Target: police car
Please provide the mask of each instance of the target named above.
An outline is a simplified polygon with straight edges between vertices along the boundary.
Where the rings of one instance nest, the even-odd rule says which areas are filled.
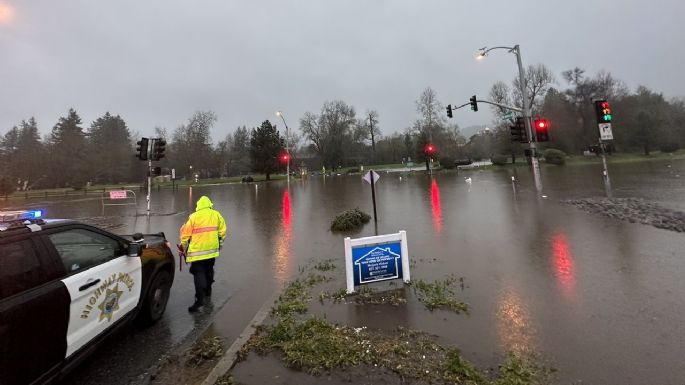
[[[165,311],[174,274],[174,259],[163,233],[148,235],[118,236],[98,228],[69,220],[50,220],[42,218],[42,210],[28,211],[0,211],[0,384],[41,384],[59,378],[95,348],[104,337],[127,321],[136,318],[149,324],[159,320]]]

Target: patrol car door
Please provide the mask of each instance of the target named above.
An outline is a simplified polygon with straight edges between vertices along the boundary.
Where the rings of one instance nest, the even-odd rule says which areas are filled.
[[[72,228],[47,235],[64,263],[68,276],[62,280],[68,289],[71,299],[67,337],[67,358],[136,308],[140,299],[141,285],[141,260],[137,257],[126,256],[124,245],[120,240],[85,228]]]

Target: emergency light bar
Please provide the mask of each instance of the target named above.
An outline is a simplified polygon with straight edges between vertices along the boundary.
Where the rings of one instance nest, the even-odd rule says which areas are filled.
[[[0,224],[4,224],[12,222],[30,221],[32,220],[41,219],[43,215],[43,210],[19,210],[15,211],[0,211]]]

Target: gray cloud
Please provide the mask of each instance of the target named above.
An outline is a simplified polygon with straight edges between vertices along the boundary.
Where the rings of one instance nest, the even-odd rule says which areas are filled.
[[[272,112],[281,109],[293,129],[305,111],[317,112],[325,100],[342,99],[360,111],[378,109],[382,130],[387,133],[409,127],[416,117],[414,102],[424,87],[433,86],[443,103],[463,103],[473,94],[485,97],[495,80],[511,80],[516,74],[515,58],[504,51],[495,52],[481,63],[473,59],[478,47],[520,43],[525,64],[545,63],[557,74],[576,65],[593,73],[604,68],[633,87],[642,83],[670,97],[684,95],[685,76],[679,67],[685,62],[685,29],[681,20],[685,7],[681,2],[660,0],[645,3],[631,0],[561,2],[540,0],[520,2],[502,1],[478,2],[454,1],[322,1],[211,1],[125,0],[102,2],[82,0],[0,0],[14,9],[14,19],[0,25],[0,71],[4,75],[0,89],[0,129],[2,133],[21,120],[35,115],[44,134],[73,106],[88,124],[106,111],[122,115],[132,129],[150,135],[156,125],[172,130],[197,110],[212,109],[220,116],[212,136],[217,140],[240,125],[255,126],[267,118],[277,122]],[[487,108],[476,114],[465,109],[457,112],[453,121],[462,126],[490,123],[492,117]]]

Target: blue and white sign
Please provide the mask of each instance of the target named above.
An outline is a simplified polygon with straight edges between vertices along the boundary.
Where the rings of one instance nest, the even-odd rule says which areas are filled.
[[[355,286],[391,279],[402,279],[408,283],[410,279],[406,231],[401,231],[397,233],[356,239],[345,238],[346,271],[347,275],[347,293],[353,293]]]

